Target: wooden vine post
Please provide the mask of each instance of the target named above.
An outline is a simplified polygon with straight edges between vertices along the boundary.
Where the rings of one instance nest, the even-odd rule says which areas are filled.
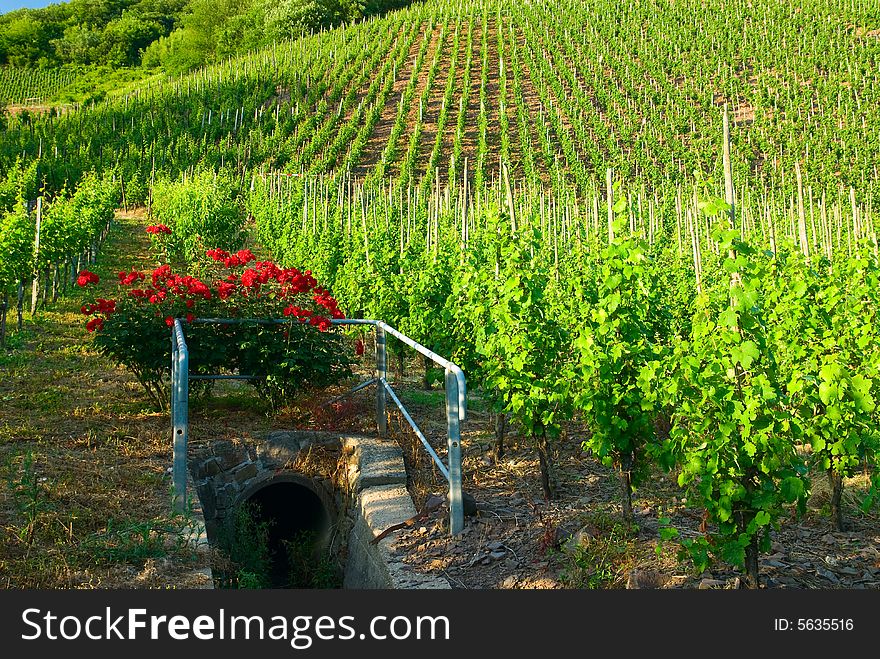
[[[34,257],[34,273],[32,283],[31,309],[32,316],[36,310],[39,287],[39,273],[37,265],[39,257],[40,245],[40,239],[42,216],[42,197],[38,197],[36,207],[36,225],[35,234]]]

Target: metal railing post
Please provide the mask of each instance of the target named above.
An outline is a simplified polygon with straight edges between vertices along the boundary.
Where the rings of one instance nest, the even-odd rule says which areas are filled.
[[[463,529],[464,523],[462,489],[461,456],[460,420],[459,407],[459,389],[457,377],[448,367],[445,372],[445,381],[447,412],[448,439],[447,456],[449,479],[450,534],[454,536],[460,534]]]
[[[170,403],[170,412],[172,443],[172,483],[173,487],[172,498],[172,510],[178,510],[178,500],[181,493],[177,489],[177,460],[176,458],[177,446],[175,438],[178,425],[178,407],[177,396],[179,377],[178,359],[179,355],[178,344],[176,332],[174,326],[171,329],[171,380]]]
[[[170,408],[170,414],[172,434],[173,435],[176,418],[175,414],[176,406],[176,385],[178,377],[177,369],[178,347],[176,333],[172,327],[171,336],[171,385]]]
[[[176,319],[174,328],[175,340],[177,345],[175,362],[172,366],[173,436],[173,465],[172,469],[173,489],[173,509],[178,512],[183,512],[186,506],[187,457],[188,439],[188,380],[189,376],[188,351],[183,338],[183,331],[179,320]]]
[[[387,373],[386,336],[384,328],[376,325],[376,377],[378,381],[376,404],[376,418],[378,435],[383,438],[387,433],[386,396],[386,392],[383,384],[385,380]]]
[[[373,325],[376,330],[376,377],[360,384],[347,393],[332,399],[335,401],[374,384],[377,386],[376,413],[378,436],[383,437],[388,434],[387,397],[395,404],[449,484],[450,534],[455,536],[461,533],[464,527],[461,450],[461,425],[466,419],[467,397],[465,375],[458,366],[381,321],[365,319],[333,319],[333,325]],[[445,369],[445,392],[447,411],[447,465],[438,455],[387,381],[387,337],[388,333]],[[173,508],[177,511],[185,511],[187,506],[188,440],[188,393],[190,376],[188,350],[181,320],[176,318],[172,327],[171,346],[171,412],[173,443]],[[194,374],[192,379],[252,379],[257,376],[244,374],[230,375]],[[207,324],[236,324],[247,319],[200,318],[192,322]],[[281,319],[249,319],[259,324],[281,324],[288,321]]]

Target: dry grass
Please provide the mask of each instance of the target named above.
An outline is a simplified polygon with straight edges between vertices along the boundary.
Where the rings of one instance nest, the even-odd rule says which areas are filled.
[[[144,228],[150,221],[143,209],[133,209],[120,216],[93,269],[102,279],[96,290],[71,290],[68,296],[25,318],[23,331],[11,335],[8,349],[0,354],[0,588],[89,588],[198,587],[204,584],[208,557],[194,554],[186,542],[192,528],[186,517],[170,515],[171,487],[169,470],[172,460],[169,413],[155,411],[134,377],[96,351],[79,308],[98,296],[113,297],[117,271],[155,267]],[[263,438],[271,429],[302,426],[298,419],[305,416],[312,428],[343,425],[355,432],[372,419],[369,409],[348,399],[324,409],[315,402],[333,396],[323,391],[274,417],[248,384],[218,381],[209,397],[190,399],[190,445],[194,453],[212,441],[252,442]],[[307,455],[314,468],[336,473],[338,456],[322,456],[317,449]]]
[[[187,519],[170,515],[170,482],[167,471],[172,461],[168,414],[154,412],[134,378],[96,351],[78,308],[95,295],[110,296],[117,270],[151,267],[142,211],[120,217],[93,270],[103,279],[97,291],[72,290],[69,296],[25,319],[23,332],[11,335],[10,348],[0,355],[0,518],[0,587],[15,588],[113,587],[117,588],[196,586],[202,577],[194,571],[203,566],[184,541],[189,531]],[[232,397],[212,409],[194,403],[191,416],[194,443],[217,437],[243,437],[269,425],[264,413],[248,399]]]
[[[877,39],[880,38],[880,29],[870,29],[866,27],[857,27],[854,31],[854,35],[858,38],[873,38]]]

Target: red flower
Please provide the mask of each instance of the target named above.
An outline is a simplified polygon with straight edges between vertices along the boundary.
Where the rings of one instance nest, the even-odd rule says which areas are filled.
[[[143,273],[134,270],[129,273],[123,272],[118,273],[119,281],[120,285],[124,285],[126,286],[130,285],[136,281],[140,280],[144,280],[145,276]]]
[[[275,264],[270,261],[263,261],[256,264],[257,269],[260,273],[260,281],[265,284],[271,279],[278,281],[279,278],[283,272]]]
[[[357,339],[355,346],[355,353],[358,357],[364,355],[365,348],[363,340]]]
[[[152,277],[153,287],[157,286],[159,282],[168,279],[171,275],[171,266],[166,264],[159,267],[155,269],[152,273]]]
[[[165,318],[165,323],[168,327],[172,327],[174,323],[174,320],[172,316],[169,316]]]
[[[242,286],[249,288],[253,286],[258,282],[259,276],[256,270],[252,269],[247,269],[242,273],[241,278],[241,282]]]
[[[185,304],[186,304],[187,308],[192,309],[194,306],[194,300],[190,300],[192,299],[188,300],[187,300]]]
[[[165,234],[169,235],[173,232],[169,227],[163,224],[155,225],[146,227],[146,232],[155,235]]]
[[[224,300],[228,298],[235,290],[235,285],[225,282],[219,282],[217,285],[217,293],[220,299]]]
[[[224,261],[230,257],[230,254],[224,250],[218,249],[210,249],[212,250],[207,250],[206,255],[214,260],[219,262]]]
[[[206,300],[211,299],[212,295],[210,290],[207,285],[200,281],[192,278],[186,278],[188,279],[186,283],[190,294],[201,297]]]
[[[94,318],[87,322],[86,328],[88,332],[100,331],[103,327],[104,321],[102,318]]]
[[[241,263],[241,264],[245,264],[256,259],[255,255],[251,251],[250,249],[243,249],[238,251],[235,255]]]
[[[95,274],[87,270],[84,270],[79,273],[77,280],[77,286],[84,287],[92,283],[99,283],[99,277]]]
[[[101,298],[96,299],[97,305],[97,311],[107,315],[115,313],[116,309],[115,310],[116,304],[115,300],[108,300]]]
[[[329,292],[321,288],[316,288],[312,299],[319,305],[325,308],[333,318],[344,318],[344,314],[338,309],[338,303],[336,299],[331,296]]]
[[[186,319],[188,323],[192,323],[195,318],[195,315],[191,313],[187,313],[186,318]]]

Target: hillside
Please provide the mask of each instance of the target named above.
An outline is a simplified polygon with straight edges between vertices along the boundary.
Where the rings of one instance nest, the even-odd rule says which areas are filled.
[[[410,0],[285,0],[271,3],[264,0],[111,0],[100,2],[69,0],[38,9],[17,9],[0,15],[0,64],[21,68],[39,67],[43,69],[64,66],[154,67],[161,65],[170,70],[180,71],[286,38],[356,20],[407,4]]]
[[[152,397],[167,393],[168,329],[175,319],[220,318],[252,310],[328,330],[326,311],[382,320],[462,367],[477,415],[461,441],[466,485],[500,523],[468,522],[481,533],[446,542],[441,524],[402,536],[414,554],[456,552],[462,587],[508,584],[623,586],[629,569],[659,569],[670,587],[700,586],[702,576],[715,586],[877,587],[877,507],[880,490],[880,243],[875,222],[880,181],[880,19],[874,2],[843,0],[650,0],[617,3],[610,0],[432,0],[269,45],[241,43],[247,51],[179,75],[162,74],[66,113],[18,113],[0,134],[0,290],[11,314],[25,315],[30,290],[37,320],[54,298],[102,248],[113,206],[145,208],[152,272],[120,272],[115,298],[85,308],[97,337],[146,335],[155,343]],[[407,362],[403,344],[388,342],[398,381],[442,416],[442,396],[431,388],[443,375]],[[448,484],[413,440],[408,450],[415,499],[443,491]],[[270,424],[299,422],[321,395],[265,414]],[[459,446],[445,436],[445,416],[424,439],[445,459]],[[205,401],[204,416],[246,399],[237,390]],[[294,289],[325,310],[280,305]],[[565,534],[580,531],[583,547],[555,555]],[[482,568],[509,548],[489,585]],[[355,350],[365,371],[374,368],[361,336]],[[684,555],[695,569],[687,579],[673,578]],[[172,267],[187,275],[165,289],[161,283]],[[287,368],[298,361],[279,357],[254,362]],[[143,314],[135,331],[124,325],[132,309]],[[10,333],[13,359],[27,331]],[[368,405],[348,408],[366,425]],[[132,405],[150,402],[133,386]],[[413,437],[402,421],[396,439]]]
[[[859,199],[875,191],[878,111],[876,88],[878,40],[870,31],[877,19],[867,10],[854,16],[843,4],[814,3],[797,12],[784,5],[734,3],[694,12],[691,3],[643,3],[611,11],[602,1],[565,4],[432,2],[363,23],[283,44],[91,107],[65,122],[37,120],[27,126],[11,126],[0,147],[5,162],[19,154],[42,155],[51,184],[56,185],[71,171],[120,165],[128,175],[149,176],[154,167],[173,176],[199,164],[233,166],[243,175],[255,169],[320,175],[351,171],[355,177],[398,178],[418,184],[426,172],[439,167],[442,181],[460,178],[467,157],[470,177],[479,184],[498,175],[498,161],[510,163],[514,180],[584,193],[601,182],[609,166],[634,185],[658,186],[692,179],[695,169],[716,180],[720,172],[717,149],[721,108],[728,105],[733,121],[734,169],[740,185],[790,191],[794,161],[799,159],[814,189],[854,188]],[[765,43],[780,43],[780,49],[767,51]]]
[[[39,9],[18,9],[0,15],[0,103],[10,104],[13,114],[23,109],[40,111],[59,104],[86,104],[116,93],[118,88],[134,82],[145,82],[152,77],[177,74],[281,41],[382,13],[409,4],[410,0],[288,0],[279,3],[262,0],[112,0],[108,1],[72,0]]]

